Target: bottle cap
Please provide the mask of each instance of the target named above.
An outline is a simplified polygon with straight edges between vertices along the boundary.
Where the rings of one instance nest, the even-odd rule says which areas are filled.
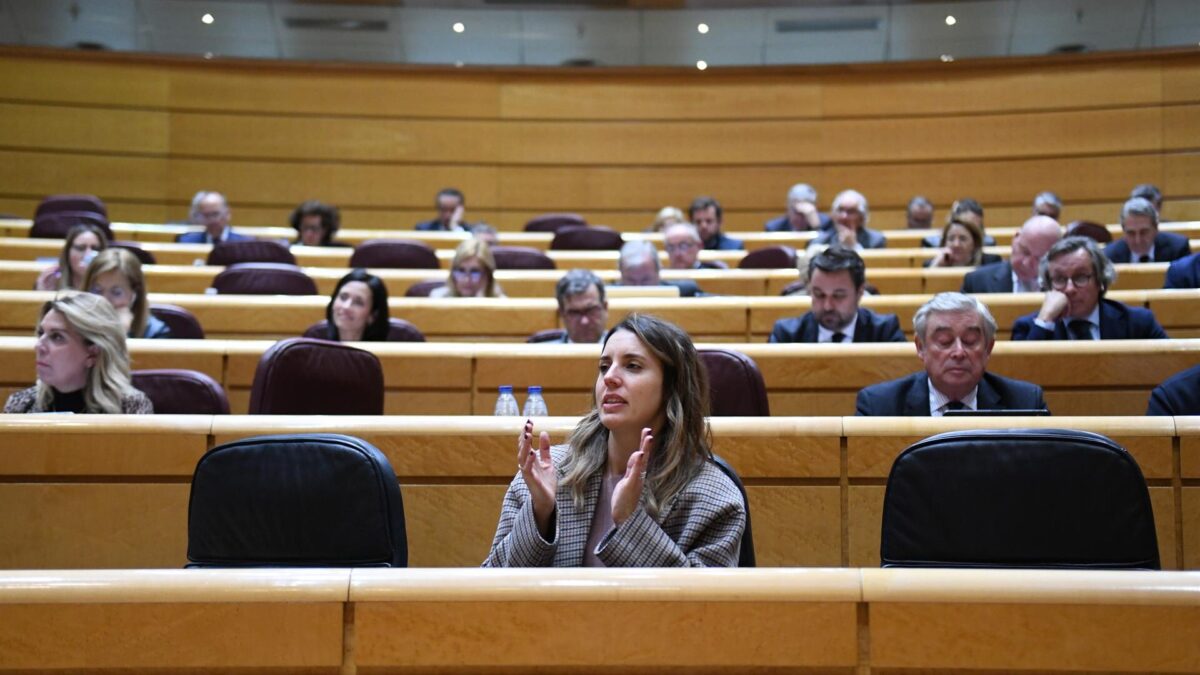
[[[500,385],[499,388],[499,393],[504,394],[512,394],[513,390],[512,385]]]
[[[528,387],[528,394],[542,394],[542,387],[538,385],[532,385]]]

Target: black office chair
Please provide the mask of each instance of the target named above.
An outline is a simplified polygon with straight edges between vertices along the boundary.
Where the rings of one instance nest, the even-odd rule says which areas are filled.
[[[714,454],[711,461],[719,469],[734,482],[742,496],[745,509],[745,527],[742,538],[739,556],[738,567],[756,567],[756,559],[752,534],[750,510],[748,496],[741,478],[733,468],[722,458]]]
[[[193,476],[188,517],[188,567],[278,567],[297,566],[330,567],[370,566],[405,567],[408,561],[406,529],[402,499],[394,472],[384,453],[361,439],[338,434],[297,434],[247,438],[217,446],[200,458]]]
[[[1160,569],[1160,564],[1154,520],[1145,479],[1133,458],[1112,440],[1091,432],[1057,429],[1002,429],[958,431],[940,434],[914,444],[897,457],[889,474],[883,510],[881,560],[884,567],[1067,568],[1076,569]]]

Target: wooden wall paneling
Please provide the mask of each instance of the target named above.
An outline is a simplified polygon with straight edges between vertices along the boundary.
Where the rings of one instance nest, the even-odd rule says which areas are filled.
[[[107,199],[114,197],[131,200],[161,200],[168,182],[169,160],[157,157],[94,155],[76,155],[52,152],[0,150],[0,184],[9,195],[31,196],[40,201],[42,196],[70,191],[95,194]],[[194,187],[188,197],[195,192]]]
[[[40,104],[0,103],[0,145],[10,148],[23,148],[36,151],[56,150],[66,153],[65,161],[69,161],[74,153],[87,154],[141,155],[161,156],[166,154],[174,140],[169,134],[166,114],[159,111],[74,107]]]
[[[25,57],[8,54],[0,60],[0,81],[4,81],[5,100],[73,104],[95,104],[126,108],[163,108],[168,104],[170,72],[158,64],[129,62],[117,63],[77,58],[62,59],[33,56]]]
[[[1183,59],[1164,59],[1160,67],[1161,99],[1164,103],[1196,102],[1200,91],[1200,66],[1192,57]]]
[[[1170,203],[1171,199],[1170,195],[1185,195],[1194,199],[1200,192],[1200,152],[1194,151],[1165,155],[1162,159],[1163,172],[1161,183],[1156,183],[1164,192],[1166,202]],[[1176,217],[1180,217],[1172,211],[1168,211],[1168,207],[1165,202],[1164,210]]]

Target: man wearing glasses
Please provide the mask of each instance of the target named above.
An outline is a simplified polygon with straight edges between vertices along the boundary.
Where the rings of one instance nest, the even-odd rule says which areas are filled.
[[[704,262],[699,260],[699,255],[703,245],[698,229],[690,223],[677,223],[664,228],[664,244],[669,260],[668,269],[690,270],[695,269],[724,269],[728,267],[722,263]]]
[[[1093,239],[1082,237],[1067,237],[1050,248],[1040,263],[1041,284],[1046,293],[1042,308],[1037,312],[1017,319],[1012,330],[1012,340],[1053,340],[1146,339],[1168,337],[1151,312],[1145,308],[1131,307],[1103,297],[1116,279],[1116,270]]]
[[[568,271],[556,284],[556,297],[558,305],[558,312],[566,332],[560,339],[550,341],[561,343],[598,343],[605,332],[608,320],[606,296],[604,283],[597,275],[587,269],[576,269]]]

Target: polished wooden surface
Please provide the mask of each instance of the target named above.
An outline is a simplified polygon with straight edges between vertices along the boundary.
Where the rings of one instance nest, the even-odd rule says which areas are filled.
[[[903,667],[928,672],[990,672],[1032,669],[1041,672],[1193,672],[1200,668],[1200,578],[1196,573],[993,570],[815,569],[720,570],[480,569],[227,570],[21,571],[0,573],[0,671],[71,669],[119,673],[138,668],[171,673],[264,672],[271,667],[296,672],[537,672],[624,673],[651,668],[663,672],[729,673],[771,669],[792,672],[885,673]]]
[[[475,566],[486,557],[505,489],[513,474],[514,440],[523,422],[522,418],[410,416],[367,417],[183,416],[129,417],[12,416],[0,421],[0,540],[0,568],[78,568],[179,567],[185,563],[188,484],[196,462],[208,448],[245,437],[279,433],[334,432],[358,436],[384,451],[397,475],[405,502],[411,565],[418,567]],[[714,450],[734,466],[748,486],[757,556],[760,566],[866,566],[878,564],[880,515],[886,476],[893,459],[907,446],[924,437],[952,429],[1029,427],[1086,429],[1109,436],[1131,452],[1145,475],[1155,514],[1161,559],[1166,569],[1200,568],[1200,524],[1195,483],[1177,461],[1176,446],[1197,435],[1194,418],[1062,417],[952,419],[821,417],[713,418]],[[578,420],[572,416],[538,419],[534,425],[561,443]]]

